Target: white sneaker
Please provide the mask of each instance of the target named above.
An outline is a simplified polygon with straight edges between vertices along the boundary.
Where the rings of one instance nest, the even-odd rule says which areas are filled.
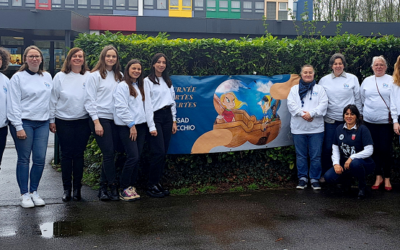
[[[42,199],[36,191],[35,191],[29,195],[31,196],[31,197],[35,206],[44,206],[45,204],[44,200]]]
[[[22,195],[20,199],[21,199],[21,206],[24,208],[30,208],[34,207],[34,204],[29,193],[26,193]]]

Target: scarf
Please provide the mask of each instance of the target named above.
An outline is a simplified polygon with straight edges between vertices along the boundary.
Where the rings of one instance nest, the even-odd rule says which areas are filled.
[[[309,83],[304,82],[303,79],[300,79],[299,84],[299,94],[302,105],[302,107],[304,106],[304,102],[303,99],[306,95],[309,90],[311,91],[310,100],[312,100],[312,92],[313,88],[316,83],[315,80]]]

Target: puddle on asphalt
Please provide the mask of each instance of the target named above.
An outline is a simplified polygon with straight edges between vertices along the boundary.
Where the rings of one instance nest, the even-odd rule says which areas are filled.
[[[52,222],[44,223],[39,226],[40,228],[41,234],[43,238],[64,237],[75,236],[80,235],[83,231],[83,227],[81,223],[77,222],[60,221],[58,222]]]

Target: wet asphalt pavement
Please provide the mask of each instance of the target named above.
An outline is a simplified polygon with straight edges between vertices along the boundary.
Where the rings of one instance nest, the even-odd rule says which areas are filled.
[[[216,194],[189,196],[173,196],[161,199],[149,199],[141,190],[142,200],[134,202],[99,202],[96,196],[97,192],[85,186],[82,190],[83,201],[63,203],[61,199],[62,194],[61,173],[55,171],[47,164],[38,191],[45,201],[47,206],[25,209],[19,206],[19,192],[15,175],[16,153],[10,144],[4,154],[0,174],[0,250],[19,249],[239,249],[400,249],[400,186],[395,185],[393,192],[376,191],[372,193],[368,199],[359,201],[355,198],[357,189],[354,189],[354,196],[343,196],[324,190],[316,192],[308,188],[302,191],[292,189],[263,191],[244,193]],[[50,143],[47,154],[47,163],[53,158],[53,149]]]

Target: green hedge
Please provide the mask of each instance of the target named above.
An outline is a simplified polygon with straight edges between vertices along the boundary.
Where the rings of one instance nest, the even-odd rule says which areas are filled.
[[[144,35],[126,35],[107,33],[103,35],[80,34],[75,41],[76,46],[80,47],[87,53],[89,66],[92,68],[97,61],[101,50],[105,45],[112,44],[117,48],[120,54],[122,68],[131,58],[136,58],[142,61],[146,75],[150,67],[150,60],[155,53],[162,52],[171,60],[171,75],[246,75],[256,73],[262,75],[274,75],[299,73],[301,66],[307,63],[315,67],[317,80],[331,72],[328,62],[331,55],[340,51],[345,55],[348,65],[346,71],[355,74],[361,82],[365,77],[372,74],[371,66],[372,56],[383,55],[389,63],[388,74],[392,74],[394,64],[400,52],[400,38],[389,36],[370,38],[347,34],[329,38],[325,37],[313,38],[284,39],[268,36],[252,39],[243,38],[238,40],[204,39],[176,39],[170,40],[166,34],[160,34],[156,37],[148,37]],[[172,155],[168,157],[168,165],[165,176],[166,182],[175,187],[221,183],[257,183],[261,185],[268,185],[272,182],[284,183],[294,179],[295,175],[293,168],[295,158],[293,146],[284,148],[199,155]],[[399,157],[398,144],[396,141],[395,160],[396,164]]]

